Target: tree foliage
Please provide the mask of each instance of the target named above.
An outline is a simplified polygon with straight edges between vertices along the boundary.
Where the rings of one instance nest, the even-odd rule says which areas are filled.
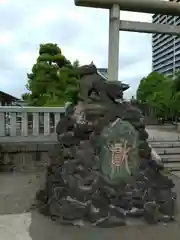
[[[64,105],[64,103],[68,101],[75,102],[77,101],[78,91],[78,77],[75,73],[74,68],[79,65],[79,61],[77,60],[72,64],[62,53],[60,49],[57,44],[48,43],[46,44],[41,44],[39,50],[39,55],[35,63],[32,68],[31,73],[27,73],[28,81],[26,87],[28,89],[28,93],[23,94],[22,98],[30,105],[37,106],[59,106]]]
[[[156,117],[166,119],[173,120],[178,118],[180,114],[180,73],[176,74],[174,79],[165,76],[161,74],[156,72],[152,72],[146,77],[141,80],[139,86],[137,90],[136,96],[138,103],[147,105],[151,108],[152,108]]]

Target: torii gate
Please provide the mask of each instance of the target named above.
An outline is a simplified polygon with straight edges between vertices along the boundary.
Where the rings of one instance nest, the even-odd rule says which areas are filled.
[[[128,21],[124,21],[120,20],[120,10],[127,11],[148,13],[159,14],[171,15],[178,16],[180,15],[180,3],[172,0],[167,1],[163,0],[75,0],[75,5],[79,6],[100,8],[109,9],[109,38],[108,61],[108,80],[118,80],[119,55],[119,30],[126,31],[138,32],[149,33],[156,33],[174,35],[180,35],[180,27],[171,25],[163,24],[159,24],[144,22]]]

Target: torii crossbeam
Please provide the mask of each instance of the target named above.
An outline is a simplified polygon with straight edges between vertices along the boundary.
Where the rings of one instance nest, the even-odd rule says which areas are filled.
[[[108,63],[108,80],[118,80],[119,56],[119,30],[128,31],[140,32],[153,33],[161,33],[175,35],[180,35],[180,26],[175,26],[164,24],[158,24],[141,22],[125,21],[120,21],[120,10],[138,12],[160,14],[179,16],[180,14],[180,3],[175,1],[155,0],[75,0],[75,5],[79,6],[100,8],[109,9],[109,40]]]

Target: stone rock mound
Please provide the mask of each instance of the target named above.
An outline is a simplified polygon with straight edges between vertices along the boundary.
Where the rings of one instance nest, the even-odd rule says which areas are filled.
[[[92,65],[88,75],[86,66],[86,73],[83,77],[83,68],[80,68],[82,80],[81,87],[83,99],[73,110],[67,112],[66,116],[57,124],[57,137],[60,145],[50,154],[51,162],[47,170],[45,187],[37,193],[37,202],[40,213],[48,216],[62,224],[69,225],[83,226],[87,224],[100,227],[109,227],[124,226],[131,220],[137,218],[150,224],[156,224],[159,222],[168,222],[174,220],[176,212],[176,193],[172,191],[174,184],[171,179],[164,174],[164,166],[151,159],[151,149],[147,142],[148,135],[145,129],[142,113],[137,109],[122,100],[124,90],[119,82],[114,82],[108,83],[101,79],[97,74],[97,68],[92,72]],[[92,80],[86,85],[86,77]]]

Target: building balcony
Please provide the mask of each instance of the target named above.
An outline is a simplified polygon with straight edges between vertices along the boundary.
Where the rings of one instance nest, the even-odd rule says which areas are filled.
[[[154,68],[162,68],[171,64],[173,64],[174,59],[172,57],[170,60],[166,61],[163,60],[163,62],[158,62],[160,63],[155,62],[153,65]]]
[[[172,37],[174,37],[166,34],[167,35],[162,35],[161,33],[162,36],[158,36],[160,37],[154,41],[154,39],[152,39],[152,46],[155,46],[162,42],[168,38]],[[160,34],[159,34],[159,35],[160,35]]]
[[[153,38],[152,36],[154,42],[157,41],[160,35],[159,33],[157,33],[153,34]]]
[[[176,38],[175,39],[175,47],[179,47],[180,43],[180,37]]]
[[[172,54],[165,56],[165,57],[158,60],[153,61],[155,60],[153,59],[152,63],[154,66],[159,64],[163,63],[168,60],[171,59],[172,63],[173,61],[173,54]]]
[[[173,21],[175,17],[170,15],[167,16],[167,21],[171,21],[173,18]]]
[[[175,60],[178,56],[179,58],[180,52],[180,48],[174,52],[175,58]]]
[[[166,44],[160,48],[156,49],[157,50],[152,49],[153,56],[156,56],[160,54],[169,49],[172,49],[173,51],[174,47],[174,41],[170,41],[170,42]]]
[[[152,22],[155,23],[159,20],[160,14],[154,14],[152,17]]]
[[[153,69],[153,71],[160,72],[164,73],[168,71],[173,71],[173,65],[172,64],[169,66],[158,68],[157,67]]]
[[[155,51],[159,49],[159,48],[172,41],[174,41],[174,36],[170,36],[165,40],[163,40],[158,43],[157,44],[153,46],[153,51]]]
[[[180,59],[180,52],[179,50],[179,55],[178,53],[175,57],[175,62],[179,61]]]
[[[178,61],[176,61],[175,64],[175,68],[177,71],[177,68],[180,68],[180,60]]]
[[[175,20],[175,25],[179,25],[180,23],[180,18],[179,16],[177,20]]]
[[[164,57],[165,55],[173,53],[171,54],[174,54],[174,50],[173,46],[171,46],[167,49],[166,50],[165,52],[163,49],[163,52],[153,54],[152,56],[154,61]]]

